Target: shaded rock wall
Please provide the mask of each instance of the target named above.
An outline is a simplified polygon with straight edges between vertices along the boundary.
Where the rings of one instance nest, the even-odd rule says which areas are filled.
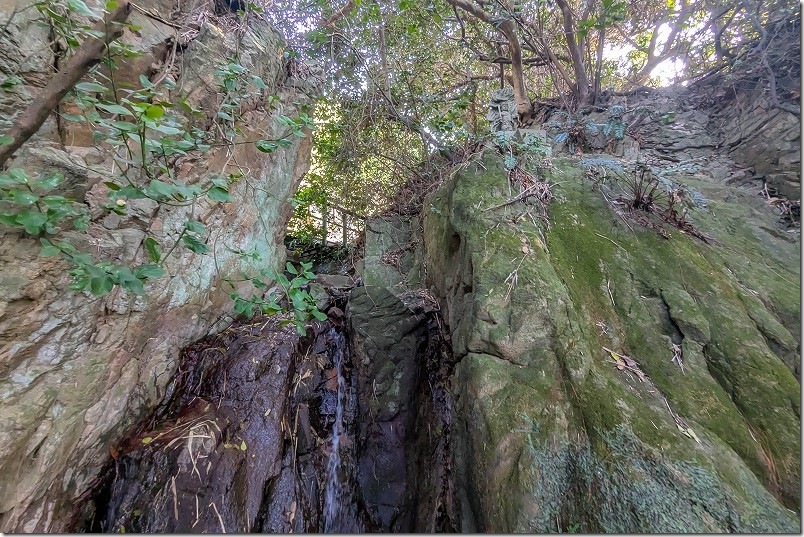
[[[464,529],[493,532],[583,531],[588,532],[799,531],[800,467],[800,386],[794,374],[800,366],[799,245],[795,237],[778,229],[773,212],[751,193],[713,181],[709,173],[672,175],[710,200],[707,209],[690,213],[695,224],[721,242],[713,247],[676,231],[669,240],[637,225],[626,226],[584,179],[579,159],[554,159],[550,179],[556,183],[548,231],[531,223],[522,202],[487,212],[510,195],[503,164],[493,156],[463,170],[428,198],[423,209],[427,277],[439,298],[450,332],[456,364],[451,384],[456,406],[451,438],[455,448],[455,486]],[[635,368],[618,367],[607,349],[635,360]],[[673,343],[682,349],[684,371],[673,360]]]
[[[178,350],[188,343],[226,326],[231,303],[223,278],[257,266],[256,261],[242,259],[235,251],[257,251],[261,256],[260,267],[281,265],[284,257],[283,231],[291,210],[287,202],[309,164],[309,138],[299,139],[290,147],[266,156],[247,143],[229,152],[215,148],[200,159],[179,164],[179,180],[196,182],[209,170],[250,170],[249,179],[233,186],[231,203],[200,203],[193,207],[158,207],[143,200],[132,201],[127,217],[107,216],[97,208],[105,200],[104,171],[110,165],[87,145],[91,138],[86,131],[59,129],[52,118],[10,164],[33,173],[64,172],[71,195],[87,203],[94,216],[88,232],[70,237],[77,246],[91,249],[98,257],[129,265],[144,262],[143,240],[146,231],[168,244],[177,238],[190,209],[206,225],[211,253],[201,256],[179,247],[166,263],[169,276],[148,285],[146,296],[136,297],[117,290],[102,298],[67,290],[66,264],[57,258],[38,258],[38,240],[4,232],[0,243],[0,531],[60,531],[74,498],[86,488],[107,458],[109,445],[149,407],[158,402],[177,365]],[[260,19],[252,19],[243,32],[225,32],[210,19],[182,49],[176,60],[178,92],[200,107],[216,100],[215,66],[240,50],[240,62],[268,84],[265,94],[280,97],[280,112],[293,117],[311,100],[316,84],[288,79],[282,57],[284,44],[279,34]],[[10,119],[50,76],[53,60],[46,30],[34,24],[35,9],[17,13],[0,41],[0,71],[20,74],[21,84],[0,95],[0,115]],[[145,51],[145,60],[124,66],[118,74],[136,81],[140,74],[150,74],[150,61],[169,49],[169,39],[178,39],[173,28],[135,11],[130,21],[142,28],[137,35],[127,32],[124,39]],[[266,111],[258,100],[244,115],[246,137],[262,129],[279,134],[274,112]],[[153,6],[164,20],[170,20],[173,2],[161,2]],[[0,20],[8,20],[14,1],[0,3]]]
[[[306,337],[300,338],[291,326],[282,327],[282,318],[260,318],[236,325],[183,349],[180,365],[161,404],[112,449],[114,455],[96,486],[77,502],[75,525],[67,529],[113,532],[298,532],[315,533],[329,528],[342,532],[378,532],[447,531],[454,529],[455,515],[449,476],[451,465],[449,396],[443,385],[450,362],[434,314],[414,313],[383,286],[357,287],[325,286],[329,322],[313,322]],[[337,375],[336,356],[340,356],[344,381],[342,427],[338,450],[340,457],[333,518],[327,518],[327,496],[336,417]],[[346,279],[328,275],[323,280]]]
[[[357,380],[359,414],[357,486],[377,529],[386,532],[455,532],[459,527],[451,476],[453,457],[450,441],[452,402],[448,387],[452,364],[452,355],[445,340],[437,304],[421,289],[422,265],[421,228],[418,217],[388,216],[368,220],[364,254],[365,264],[361,276],[366,285],[352,290],[347,310],[347,318]]]
[[[134,428],[115,448],[115,460],[108,463],[101,481],[78,505],[75,526],[67,529],[109,532],[170,533],[266,532],[271,533],[313,533],[322,531],[324,496],[335,397],[333,360],[336,353],[347,352],[345,337],[329,322],[314,322],[307,338],[300,338],[292,326],[281,326],[283,319],[275,317],[239,324],[184,349],[178,374],[170,381],[169,392],[157,410]],[[351,436],[355,428],[354,396],[347,404],[344,434]],[[354,530],[365,529],[355,520]],[[341,448],[345,460],[349,451]]]
[[[728,154],[737,164],[751,168],[756,176],[764,178],[784,196],[794,199],[801,198],[801,120],[788,112],[772,108],[769,99],[756,93],[737,96],[721,128],[723,143],[728,149]]]

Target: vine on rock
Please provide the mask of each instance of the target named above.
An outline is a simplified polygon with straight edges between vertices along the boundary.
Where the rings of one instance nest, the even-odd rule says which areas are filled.
[[[276,109],[280,99],[268,94],[265,82],[240,63],[235,54],[214,71],[218,80],[217,109],[210,114],[197,108],[188,98],[171,96],[178,86],[168,71],[152,80],[141,74],[137,88],[114,79],[120,60],[142,54],[118,40],[122,26],[137,31],[133,25],[118,20],[111,27],[107,22],[129,3],[109,0],[102,15],[94,12],[81,0],[42,0],[34,5],[73,59],[86,56],[86,47],[100,48],[102,56],[87,64],[80,76],[58,83],[67,87],[52,91],[49,84],[5,134],[0,132],[0,149],[7,158],[29,138],[45,120],[28,124],[34,105],[46,118],[66,96],[74,113],[60,113],[61,120],[79,123],[92,133],[96,146],[114,166],[103,171],[108,202],[102,205],[103,214],[129,215],[132,200],[152,200],[157,208],[165,206],[190,208],[187,218],[174,239],[147,234],[142,243],[148,262],[134,266],[119,265],[78,248],[64,233],[86,231],[91,221],[88,205],[60,194],[63,177],[54,173],[33,178],[27,171],[15,167],[0,172],[0,225],[40,239],[42,256],[60,256],[70,264],[71,289],[103,296],[118,287],[136,295],[144,295],[147,281],[165,276],[165,262],[179,246],[201,255],[209,252],[206,227],[195,215],[198,205],[232,202],[230,190],[239,181],[248,179],[248,173],[230,159],[221,171],[210,171],[191,184],[177,175],[180,159],[200,157],[216,148],[233,149],[235,145],[252,144],[265,154],[293,145],[293,138],[304,137],[315,125],[305,112],[294,118],[283,115],[274,116],[281,134],[272,138],[263,129],[256,139],[245,139],[241,126],[248,102],[257,99],[268,113]],[[266,286],[266,278],[277,281],[296,312],[297,322],[322,315],[301,289],[312,277],[307,265],[293,281],[271,271],[247,279],[260,288]],[[280,311],[274,298],[265,301],[234,296],[236,313],[251,315],[256,304],[265,314]],[[92,68],[90,64],[100,62],[106,69]],[[102,19],[92,26],[91,19]],[[198,125],[205,120],[207,129]]]

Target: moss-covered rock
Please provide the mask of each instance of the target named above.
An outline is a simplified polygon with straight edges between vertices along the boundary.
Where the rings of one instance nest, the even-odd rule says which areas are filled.
[[[719,241],[711,246],[673,229],[669,240],[635,224],[628,227],[590,186],[575,159],[555,160],[550,179],[556,183],[548,230],[527,216],[528,204],[518,203],[491,210],[510,196],[504,168],[495,157],[487,156],[449,180],[424,203],[424,235],[427,275],[442,303],[458,362],[452,382],[456,400],[456,479],[464,513],[471,513],[471,526],[483,531],[588,531],[629,532],[798,531],[800,491],[800,386],[794,374],[799,369],[800,330],[798,244],[773,231],[772,215],[755,206],[732,202],[741,192],[701,183],[693,186],[711,198],[708,212],[693,213],[696,225]]]

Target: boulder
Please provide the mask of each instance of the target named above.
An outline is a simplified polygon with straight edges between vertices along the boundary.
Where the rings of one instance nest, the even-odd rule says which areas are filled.
[[[464,530],[487,532],[796,532],[800,530],[800,386],[794,374],[800,362],[799,245],[794,237],[777,232],[772,211],[755,209],[747,192],[714,184],[705,172],[684,179],[708,198],[708,208],[690,213],[696,226],[719,241],[715,246],[673,230],[669,240],[632,222],[633,232],[585,180],[576,159],[555,159],[548,178],[556,184],[547,229],[515,216],[527,207],[518,203],[489,212],[507,198],[506,173],[500,158],[486,156],[483,162],[463,169],[427,199],[423,208],[426,270],[447,321],[457,363],[452,380],[455,409],[452,437],[457,465],[453,473]]]

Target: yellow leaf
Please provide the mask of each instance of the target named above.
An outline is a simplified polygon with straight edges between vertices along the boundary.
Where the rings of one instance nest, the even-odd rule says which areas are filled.
[[[146,437],[142,439],[142,443],[144,444],[148,444],[152,442],[153,440],[153,438],[151,437]]]
[[[245,440],[241,441],[240,448],[241,451],[246,451],[247,447],[245,441],[243,441]]]
[[[701,442],[700,440],[695,433],[691,428],[687,428],[685,432],[689,437],[693,439],[698,443],[700,444]]]

